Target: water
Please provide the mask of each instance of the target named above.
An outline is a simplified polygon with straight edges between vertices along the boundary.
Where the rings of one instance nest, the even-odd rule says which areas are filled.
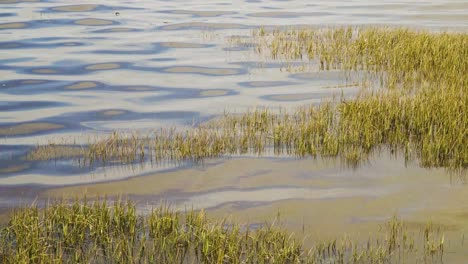
[[[130,166],[118,166],[110,168],[80,168],[70,161],[36,162],[25,161],[24,157],[32,146],[52,141],[81,143],[114,130],[147,130],[173,126],[184,128],[212,118],[225,110],[240,112],[260,106],[291,108],[306,104],[317,103],[336,94],[354,95],[359,87],[339,88],[345,81],[338,73],[292,73],[281,69],[281,64],[265,61],[254,54],[249,46],[238,46],[228,40],[233,36],[248,37],[252,30],[261,26],[274,27],[298,25],[332,26],[337,25],[375,25],[406,26],[419,29],[461,31],[468,30],[468,1],[463,1],[260,1],[189,1],[82,1],[82,5],[70,5],[70,1],[31,1],[0,0],[0,208],[7,208],[53,194],[54,187],[89,183],[118,181],[125,185],[131,177],[146,174],[157,178],[147,183],[156,187],[166,174],[177,169],[173,166],[135,168]],[[223,162],[215,178],[195,177],[201,168],[185,171],[192,180],[176,174],[174,183],[164,184],[154,193],[139,193],[146,184],[132,185],[121,192],[150,201],[168,200],[181,208],[195,202],[200,207],[240,209],[250,212],[251,205],[265,206],[261,210],[290,207],[287,201],[337,200],[343,203],[351,197],[374,198],[383,203],[390,193],[396,198],[400,192],[389,183],[398,175],[410,175],[415,171],[400,167],[393,173],[383,173],[379,166],[392,163],[384,162],[352,173],[363,176],[358,182],[360,186],[353,185],[354,178],[347,177],[350,172],[335,164],[332,170],[341,177],[333,184],[320,187],[322,173],[317,174],[298,171],[296,162],[288,163],[282,174],[244,189],[242,177],[252,177],[258,181],[264,166],[279,167],[254,159],[238,177],[238,185],[224,178],[240,169]],[[445,197],[452,192],[447,175],[440,181],[440,171],[418,169],[418,173],[436,177],[437,182],[423,183],[437,190],[445,186],[438,197]],[[419,193],[419,198],[407,204],[408,210],[434,208],[421,202],[425,193]],[[87,185],[78,191],[94,189],[93,195],[113,191],[104,185]],[[220,181],[213,188],[201,189],[186,187],[203,186],[212,181]],[[386,218],[390,212],[379,211],[368,218]],[[364,215],[344,214],[345,219],[362,219]],[[409,184],[406,191],[417,189],[418,184]],[[319,177],[313,185],[306,184],[312,177]],[[455,202],[454,210],[466,210]],[[367,179],[378,180],[378,184],[370,184]],[[322,166],[320,161],[313,161],[314,166]],[[187,169],[191,164],[181,164]]]

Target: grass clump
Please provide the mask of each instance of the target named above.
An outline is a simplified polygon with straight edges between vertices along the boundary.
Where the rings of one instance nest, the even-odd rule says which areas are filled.
[[[306,28],[268,31],[264,29],[255,30],[252,34],[256,43],[256,52],[276,60],[294,61],[300,59],[317,65],[319,70],[341,70],[351,73],[366,73],[367,77],[380,79],[384,87],[391,88],[399,87],[419,89],[423,86],[430,85],[466,87],[468,79],[466,75],[468,68],[468,33],[415,31],[405,28],[365,27],[341,27],[339,28]],[[438,89],[444,87],[434,87]]]
[[[313,246],[307,249],[293,234],[273,225],[267,225],[254,229],[242,225],[209,221],[203,211],[196,212],[192,211],[183,214],[162,208],[153,211],[148,215],[138,215],[134,203],[117,201],[110,205],[103,201],[89,202],[85,201],[77,201],[71,204],[60,202],[50,204],[44,208],[33,207],[17,209],[11,217],[8,224],[0,228],[0,259],[2,263],[399,263],[402,259],[415,260],[430,260],[424,263],[435,263],[443,260],[444,246],[443,236],[431,225],[426,226],[420,238],[407,230],[404,223],[394,217],[382,229],[383,236],[369,239],[367,243],[361,244],[348,239],[328,241],[315,241]]]

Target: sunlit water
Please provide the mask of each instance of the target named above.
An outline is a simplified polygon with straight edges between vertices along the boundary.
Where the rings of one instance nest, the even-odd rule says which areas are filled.
[[[300,25],[330,26],[337,25],[377,25],[406,26],[420,29],[466,31],[468,27],[468,1],[263,1],[259,0],[241,1],[120,1],[116,0],[80,1],[80,5],[70,5],[71,1],[28,1],[0,0],[0,208],[14,207],[23,202],[29,203],[50,187],[123,180],[139,175],[174,170],[174,165],[136,167],[120,166],[105,168],[80,168],[70,161],[35,162],[25,161],[24,156],[32,146],[52,141],[80,143],[91,137],[117,130],[149,130],[162,127],[188,127],[216,116],[224,111],[240,112],[260,106],[291,108],[305,104],[318,103],[335,95],[353,96],[359,87],[338,88],[345,82],[337,73],[295,73],[284,70],[279,63],[266,62],[254,54],[248,45],[239,46],[228,40],[233,36],[250,36],[251,30],[263,26],[270,27]],[[234,177],[235,183],[223,178],[239,169],[228,164],[215,173],[219,182],[211,188],[195,188],[216,180],[204,177],[187,179],[183,174],[173,175],[174,183],[161,185],[158,178],[147,183],[162,188],[141,194],[142,183],[127,186],[120,192],[149,197],[158,201],[167,200],[180,209],[194,204],[196,208],[223,208],[227,205],[268,204],[294,200],[347,199],[354,196],[369,199],[393,197],[417,187],[419,183],[408,184],[403,191],[400,176],[414,173],[432,175],[438,179],[425,184],[439,191],[439,198],[451,193],[449,179],[440,181],[440,171],[399,167],[395,170],[381,170],[382,162],[351,172],[335,164],[331,174],[339,176],[336,181],[323,171],[299,169],[294,161],[278,175],[260,179],[276,166],[259,161],[251,163]],[[424,192],[418,192],[419,198],[405,205],[409,211],[431,205],[423,203]],[[245,186],[241,184],[246,177],[256,179],[256,184]],[[116,192],[113,188],[100,190],[98,185],[92,193]],[[203,167],[185,172],[189,178]],[[321,185],[321,176],[334,183]],[[398,176],[397,184],[386,184]],[[392,162],[389,169],[403,162]],[[184,163],[177,168],[191,167]],[[317,160],[313,166],[322,166]]]

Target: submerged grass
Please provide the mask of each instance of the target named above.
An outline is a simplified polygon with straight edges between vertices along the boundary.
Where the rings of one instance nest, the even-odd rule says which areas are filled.
[[[396,155],[404,155],[406,161],[417,159],[422,167],[444,167],[452,171],[465,172],[468,166],[468,96],[467,92],[468,76],[468,33],[435,33],[397,28],[349,28],[275,30],[268,32],[263,29],[253,32],[257,52],[268,55],[273,59],[304,59],[317,64],[321,70],[342,70],[350,75],[357,74],[362,81],[377,83],[392,89],[364,90],[355,99],[342,99],[323,103],[318,106],[307,106],[291,112],[258,109],[240,115],[226,114],[215,121],[184,131],[162,129],[146,135],[114,133],[104,140],[90,143],[80,150],[80,164],[85,165],[117,163],[158,162],[166,160],[177,161],[191,160],[197,162],[224,155],[254,153],[260,155],[271,150],[275,154],[293,155],[299,157],[339,157],[349,165],[356,166],[374,153],[384,149]],[[41,158],[57,150],[56,145],[40,147]],[[38,159],[33,154],[29,159]]]
[[[203,211],[190,211],[183,214],[164,208],[153,210],[149,215],[138,215],[134,203],[117,201],[112,204],[102,201],[89,202],[85,200],[72,203],[58,202],[50,204],[44,208],[33,207],[18,209],[12,215],[8,224],[0,228],[0,262],[5,263],[239,263],[398,263],[409,261],[424,263],[438,263],[443,261],[445,246],[444,235],[429,223],[419,234],[408,231],[404,223],[396,218],[389,220],[382,228],[381,236],[376,236],[361,244],[348,239],[325,241],[315,241],[311,248],[306,248],[294,235],[275,225],[266,225],[253,230],[247,225],[232,224],[225,221],[217,222],[209,221]]]

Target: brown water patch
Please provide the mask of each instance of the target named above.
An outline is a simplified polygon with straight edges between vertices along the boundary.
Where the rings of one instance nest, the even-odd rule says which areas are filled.
[[[216,90],[212,89],[214,90],[208,90],[202,91],[200,92],[200,96],[205,97],[210,97],[223,96],[228,94],[230,92],[226,90]]]
[[[169,12],[172,14],[185,14],[192,15],[200,17],[213,17],[230,14],[234,14],[233,12],[221,11],[204,11],[186,10],[173,10]]]
[[[164,72],[173,73],[179,73],[200,74],[204,74],[220,76],[227,75],[233,75],[238,74],[241,72],[240,71],[236,69],[222,68],[207,68],[203,67],[181,66],[174,66],[176,67],[171,67],[164,69]]]
[[[110,117],[112,116],[116,116],[121,115],[126,113],[125,111],[119,110],[108,110],[104,111],[98,113],[101,115]]]
[[[202,192],[206,192],[212,190],[232,187],[235,188],[254,188],[262,186],[282,186],[286,185],[291,186],[305,186],[328,187],[329,183],[323,180],[314,178],[301,180],[300,183],[289,177],[283,177],[286,175],[292,175],[290,162],[279,163],[271,160],[261,159],[235,159],[226,161],[221,164],[214,165],[203,168],[196,168],[180,170],[127,179],[127,180],[103,183],[52,189],[44,194],[46,196],[61,197],[63,196],[71,198],[85,194],[91,197],[107,195],[131,194],[142,195],[160,195],[166,193],[170,190],[178,190],[191,193]],[[328,163],[318,162],[311,162],[307,159],[293,162],[295,172],[310,172],[317,171],[335,166],[333,162]]]
[[[4,174],[15,173],[23,171],[31,167],[29,163],[25,163],[25,164],[18,165],[14,165],[3,168],[0,168],[0,174]]]
[[[42,84],[48,82],[45,80],[24,80],[19,83],[23,85],[36,84]]]
[[[56,11],[67,12],[87,12],[95,10],[98,6],[99,5],[87,4],[84,4],[80,5],[76,5],[60,6],[52,8],[52,10]]]
[[[204,45],[195,43],[179,42],[160,42],[162,43],[158,43],[163,47],[168,48],[203,48],[206,46]]]
[[[58,71],[54,69],[49,69],[46,68],[42,69],[34,69],[33,68],[32,73],[43,74],[57,74],[58,72]]]
[[[82,81],[84,82],[79,82],[65,87],[65,89],[73,90],[77,90],[88,89],[95,88],[99,85],[97,83],[90,81]]]
[[[117,69],[121,67],[121,65],[117,63],[102,63],[100,64],[96,64],[90,65],[85,68],[87,70],[108,70]]]
[[[26,28],[28,25],[25,23],[18,22],[14,22],[12,23],[4,23],[0,24],[0,29],[19,29]]]
[[[88,18],[86,19],[82,19],[74,21],[74,24],[80,25],[93,26],[101,26],[110,25],[114,24],[114,21],[110,20],[100,19]]]
[[[207,30],[214,29],[212,30],[223,29],[239,29],[247,27],[245,26],[240,24],[226,23],[213,23],[193,22],[188,22],[184,23],[180,23],[163,26],[162,25],[161,29],[166,30],[172,30],[193,29],[198,29]]]
[[[18,125],[15,125],[3,127],[0,128],[0,136],[7,136],[24,135],[34,133],[49,131],[65,128],[63,127],[65,126],[58,124],[43,122],[39,122],[37,123],[26,123]]]

